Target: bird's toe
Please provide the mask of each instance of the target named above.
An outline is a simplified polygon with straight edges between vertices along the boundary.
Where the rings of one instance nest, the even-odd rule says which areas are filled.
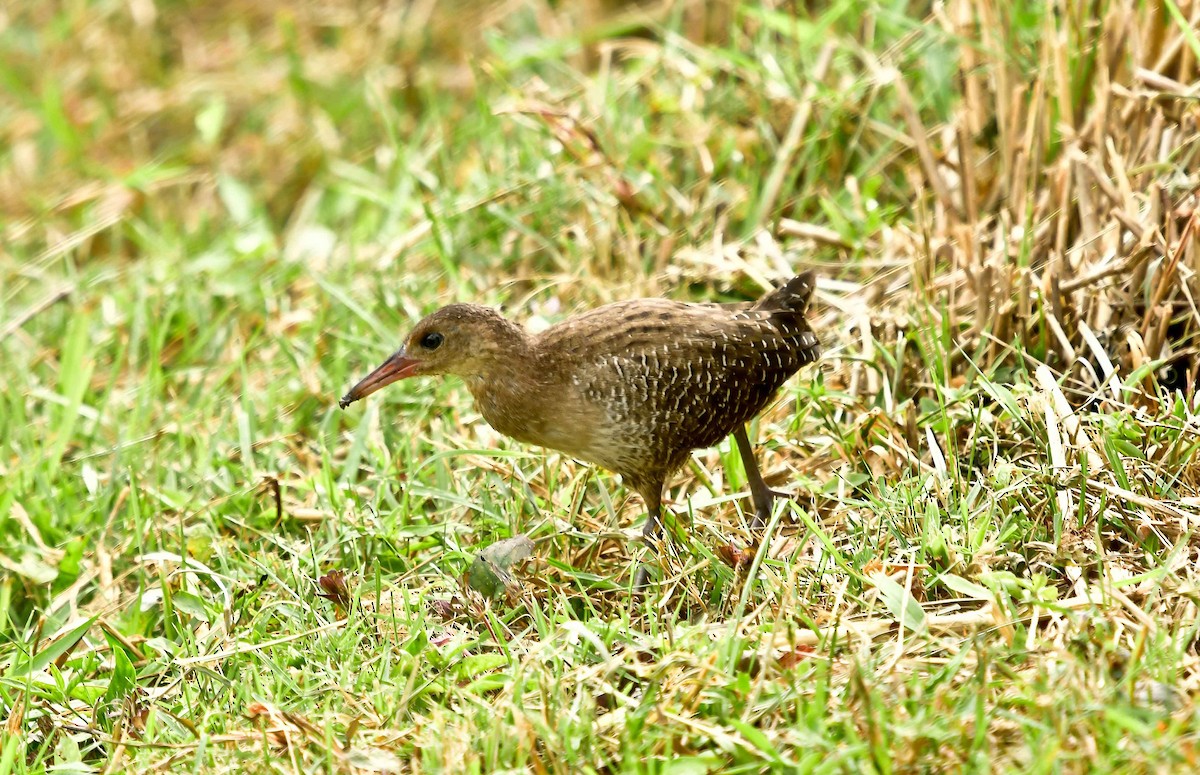
[[[642,562],[637,565],[634,576],[633,585],[634,592],[639,594],[645,592],[649,584],[649,573],[647,564]]]

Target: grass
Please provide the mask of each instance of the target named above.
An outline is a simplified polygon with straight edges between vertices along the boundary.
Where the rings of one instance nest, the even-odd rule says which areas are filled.
[[[769,4],[470,3],[448,10],[438,4],[18,3],[0,12],[0,355],[6,368],[0,400],[0,773],[179,770],[384,772],[1191,771],[1196,765],[1198,507],[1194,274],[1199,265],[1196,3],[1098,5],[822,3],[798,16]],[[821,366],[797,377],[755,428],[768,481],[795,494],[776,510],[766,554],[734,568],[726,558],[747,541],[745,476],[730,444],[700,452],[667,494],[676,518],[660,590],[631,613],[627,585],[643,513],[615,477],[497,436],[453,381],[404,384],[343,413],[335,397],[394,348],[413,319],[452,299],[491,302],[536,326],[619,297],[746,299],[802,267],[822,275],[814,322],[827,348]],[[483,600],[461,581],[479,551],[522,533],[536,544],[509,595]]]

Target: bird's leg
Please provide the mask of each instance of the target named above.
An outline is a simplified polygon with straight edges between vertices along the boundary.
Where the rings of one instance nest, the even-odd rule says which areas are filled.
[[[746,474],[755,510],[755,515],[750,524],[751,529],[756,532],[762,529],[771,517],[773,498],[776,493],[767,486],[758,467],[746,430],[745,426],[739,426],[733,433]]]
[[[643,529],[643,539],[649,549],[653,551],[662,526],[661,521],[661,503],[663,482],[652,482],[639,490],[646,504],[648,513],[646,522]],[[640,561],[637,566],[634,577],[634,592],[642,592],[647,585],[648,577],[647,561]]]

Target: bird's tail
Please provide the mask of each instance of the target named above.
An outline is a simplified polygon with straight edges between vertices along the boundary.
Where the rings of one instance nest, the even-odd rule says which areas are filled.
[[[754,309],[787,311],[802,314],[806,311],[815,289],[816,279],[814,272],[806,271],[794,277],[782,286],[778,287],[763,297],[754,305]]]

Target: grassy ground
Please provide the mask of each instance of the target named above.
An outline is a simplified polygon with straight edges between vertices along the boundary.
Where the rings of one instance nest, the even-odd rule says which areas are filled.
[[[957,0],[928,7],[887,2],[813,4],[797,16],[766,4],[466,3],[14,2],[0,10],[0,476],[0,773],[179,770],[386,772],[1192,771],[1197,765],[1199,479],[1196,395],[1200,4],[1178,0],[1058,5]],[[497,303],[535,326],[606,301],[647,294],[743,300],[802,267],[822,274],[815,321],[828,353],[756,425],[768,480],[795,495],[778,507],[762,562],[730,567],[728,544],[745,545],[749,501],[735,450],[702,450],[668,493],[677,528],[660,590],[631,614],[627,589],[642,507],[612,476],[496,436],[454,382],[410,382],[341,412],[335,398],[395,347],[415,317],[453,299]],[[509,596],[485,601],[460,581],[481,548],[521,533],[537,545]]]

